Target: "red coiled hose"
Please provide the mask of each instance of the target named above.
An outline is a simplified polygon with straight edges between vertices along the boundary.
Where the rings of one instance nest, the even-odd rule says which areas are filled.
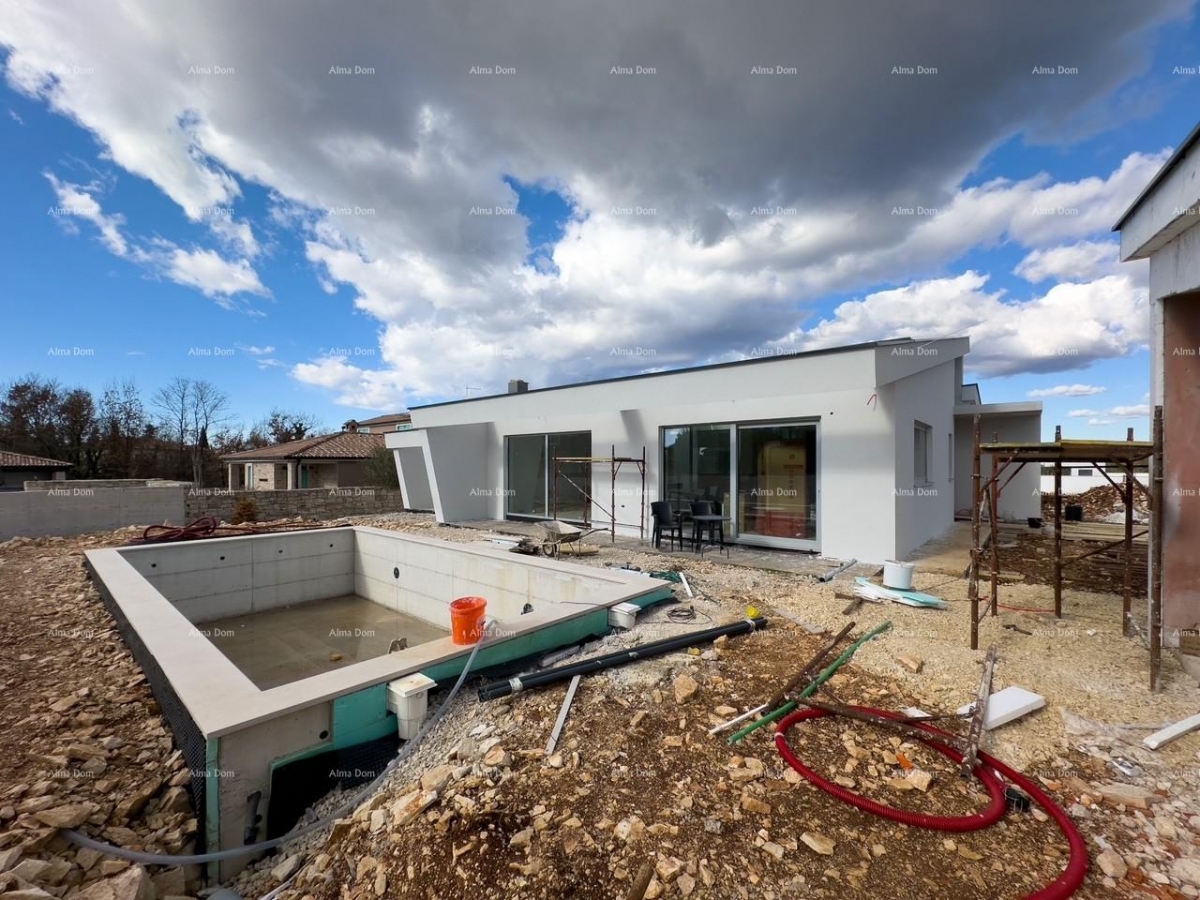
[[[776,727],[775,742],[781,755],[796,771],[823,791],[861,809],[887,819],[918,827],[957,832],[978,830],[993,824],[1003,815],[1005,806],[1002,786],[995,774],[980,767],[975,774],[988,789],[993,802],[984,812],[965,817],[928,816],[897,809],[872,801],[825,779],[803,764],[787,744],[786,733],[796,722],[823,717],[830,714],[824,710],[808,708],[795,711],[780,721]],[[980,750],[978,757],[980,762],[1006,777],[1030,796],[1051,816],[1067,840],[1070,848],[1070,859],[1064,872],[1048,886],[1027,896],[1024,900],[1063,900],[1075,892],[1084,880],[1089,864],[1086,843],[1073,822],[1045,791],[1029,778]],[[922,741],[937,751],[960,762],[961,754],[941,742],[932,739]],[[857,705],[859,711],[894,719],[905,718],[895,713]],[[910,723],[933,736],[952,737],[946,732],[924,723]],[[996,796],[992,785],[1000,786],[1000,814],[995,816]]]
[[[975,773],[990,795],[991,801],[986,810],[961,817],[936,816],[899,809],[876,802],[826,779],[800,761],[786,741],[785,733],[794,723],[827,715],[824,710],[808,708],[794,711],[778,724],[774,739],[780,754],[789,765],[817,787],[844,802],[875,815],[915,827],[950,832],[969,832],[992,826],[1005,815],[1007,804],[1004,786],[994,772],[978,766]],[[946,745],[933,740],[925,742],[928,746],[957,763],[962,762],[962,754]]]

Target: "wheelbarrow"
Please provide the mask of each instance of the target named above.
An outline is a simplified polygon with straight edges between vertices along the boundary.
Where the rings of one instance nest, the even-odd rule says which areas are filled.
[[[573,547],[578,548],[583,538],[601,529],[586,529],[557,520],[540,523],[545,535],[542,545],[542,554],[548,557],[557,558],[565,548],[569,553]]]

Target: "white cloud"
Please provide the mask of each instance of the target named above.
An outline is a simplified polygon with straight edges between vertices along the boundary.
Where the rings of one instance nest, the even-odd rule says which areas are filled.
[[[175,282],[196,288],[209,297],[224,301],[238,294],[246,293],[265,297],[271,295],[248,262],[244,260],[227,260],[212,250],[202,249],[191,250],[175,247],[166,254],[164,274]]]
[[[836,308],[832,317],[794,333],[790,343],[800,350],[903,336],[930,338],[969,335],[973,349],[966,362],[970,369],[986,376],[1010,375],[1020,372],[1053,372],[1081,368],[1098,359],[1127,355],[1142,346],[1148,338],[1148,318],[1145,293],[1134,289],[1128,279],[1112,276],[1087,284],[1058,284],[1042,295],[1028,300],[1007,300],[1004,290],[984,291],[989,277],[971,270],[962,275],[913,283],[901,288],[870,293],[862,300],[847,301]]]
[[[264,347],[260,347],[253,345],[237,345],[244,352],[256,356],[264,356],[272,354],[275,350],[275,347],[270,345]]]
[[[102,243],[117,257],[126,257],[129,253],[129,246],[121,231],[125,219],[119,215],[105,215],[93,194],[99,191],[98,185],[83,186],[61,181],[52,173],[46,171],[44,175],[50,183],[56,196],[58,207],[51,213],[63,221],[69,221],[69,217],[76,217],[92,223],[99,231]]]
[[[1033,283],[1037,283],[1050,279],[1061,281],[1090,281],[1104,276],[1123,273],[1125,269],[1119,258],[1119,243],[1115,241],[1080,241],[1076,243],[1034,250],[1023,259],[1014,270],[1015,274]]]
[[[69,225],[72,217],[92,223],[99,230],[102,243],[115,255],[141,265],[179,284],[196,288],[209,297],[216,298],[224,305],[229,305],[229,298],[239,294],[249,294],[268,297],[270,293],[246,259],[229,260],[210,249],[186,250],[165,239],[157,238],[134,246],[122,231],[126,219],[120,214],[105,214],[94,195],[100,188],[95,184],[83,186],[62,181],[52,173],[46,172],[45,176],[54,190],[58,205],[50,212]]]
[[[1124,419],[1146,418],[1150,415],[1149,405],[1135,405],[1115,406],[1103,411],[1091,409],[1080,409],[1072,410],[1067,413],[1067,417],[1078,418],[1090,417],[1088,423],[1090,425],[1105,425],[1112,424],[1115,420]]]
[[[1107,387],[1076,383],[1067,385],[1059,385],[1049,388],[1032,390],[1026,393],[1031,398],[1066,397],[1090,396],[1105,392]]]
[[[1140,404],[1138,405],[1116,406],[1107,410],[1106,414],[1115,418],[1147,418],[1150,414],[1150,407],[1146,404]]]

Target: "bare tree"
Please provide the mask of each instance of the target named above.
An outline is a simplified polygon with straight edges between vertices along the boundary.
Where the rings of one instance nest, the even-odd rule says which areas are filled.
[[[183,476],[183,463],[192,434],[190,413],[192,400],[192,382],[184,377],[178,376],[165,386],[156,391],[150,401],[157,413],[160,425],[159,430],[175,442],[178,454],[174,468],[176,477]]]
[[[135,384],[130,378],[120,383],[112,382],[106,386],[101,400],[98,414],[105,473],[110,477],[125,478],[138,477],[139,463],[139,446],[153,437],[146,432],[150,426],[142,401]]]
[[[193,439],[191,456],[192,466],[192,480],[198,485],[202,487],[204,483],[204,467],[209,450],[209,430],[226,424],[230,418],[228,407],[229,397],[209,381],[200,380],[191,383],[190,400],[188,414]]]
[[[299,440],[319,434],[326,433],[328,429],[312,414],[274,408],[266,420],[256,422],[251,431],[250,439],[253,443],[256,437],[265,439],[265,443],[276,444]]]

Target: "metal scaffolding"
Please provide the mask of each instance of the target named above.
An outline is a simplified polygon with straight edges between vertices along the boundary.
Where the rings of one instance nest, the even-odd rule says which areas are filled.
[[[1054,615],[1062,617],[1063,570],[1068,566],[1118,546],[1123,546],[1123,634],[1128,637],[1133,629],[1140,631],[1131,612],[1134,540],[1148,536],[1151,573],[1149,623],[1149,643],[1152,692],[1158,689],[1162,633],[1161,563],[1162,557],[1162,407],[1155,407],[1153,441],[1137,442],[1130,428],[1126,441],[1063,441],[1060,427],[1056,428],[1055,442],[1017,443],[981,442],[981,416],[975,415],[973,438],[971,541],[968,594],[971,605],[970,649],[978,649],[980,614],[979,578],[985,550],[989,550],[990,598],[983,614],[998,615],[999,550],[998,543],[998,509],[1000,492],[1028,464],[1051,463],[1054,468]],[[1062,486],[1063,464],[1091,464],[1119,491],[1124,507],[1124,536],[1070,558],[1063,559],[1063,503]],[[1151,527],[1135,535],[1133,518],[1135,489],[1147,496],[1151,513]],[[1142,485],[1135,477],[1136,464],[1151,462],[1151,488]],[[1124,482],[1118,485],[1101,463],[1114,465],[1124,473]],[[985,508],[989,528],[988,547],[980,540]],[[991,455],[990,473],[985,481],[982,472],[982,455]]]
[[[558,519],[558,482],[560,477],[577,490],[584,499],[584,524],[590,524],[590,512],[593,504],[603,513],[607,515],[611,542],[615,544],[617,524],[632,527],[635,523],[618,521],[616,514],[616,483],[623,464],[627,463],[636,467],[640,477],[639,520],[636,524],[640,539],[645,540],[646,510],[646,448],[643,444],[641,457],[621,457],[616,455],[614,444],[609,457],[554,457],[552,461],[553,471],[551,516]],[[588,466],[607,464],[610,470],[610,504],[607,509],[595,498],[590,490],[592,479],[588,478],[587,485],[578,485],[569,476],[561,475],[562,464],[582,464]]]

